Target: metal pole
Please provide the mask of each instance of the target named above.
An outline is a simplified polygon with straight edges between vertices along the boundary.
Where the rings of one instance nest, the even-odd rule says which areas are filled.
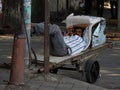
[[[68,11],[69,7],[69,2],[70,1],[66,0],[66,8]]]
[[[30,43],[31,37],[31,31],[30,33],[31,29],[31,23],[30,25],[31,21],[31,0],[24,0],[24,23],[25,21],[24,25],[25,24],[23,28],[25,28],[27,41],[25,52],[26,52],[25,55],[26,53],[25,57],[26,61],[25,59],[25,64],[28,65],[32,64],[31,63],[31,56],[30,58],[31,54],[30,56],[31,47]]]
[[[2,1],[0,0],[0,15],[2,12]]]
[[[57,5],[56,3],[57,7],[57,14],[59,11],[59,0],[57,0]]]
[[[2,1],[0,0],[0,27],[2,24]]]
[[[50,22],[49,24],[50,16],[50,10],[49,6],[50,4],[50,0],[45,0],[45,27],[44,25],[45,29],[44,40],[44,62],[45,74],[48,74],[49,72],[49,38],[50,40],[49,35],[49,28]]]
[[[118,21],[117,30],[120,31],[120,0],[118,0]]]

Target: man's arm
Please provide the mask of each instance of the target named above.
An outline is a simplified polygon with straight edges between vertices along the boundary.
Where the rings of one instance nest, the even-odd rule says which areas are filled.
[[[86,24],[88,23],[84,24],[79,24],[73,25],[73,28],[85,28],[89,26],[91,24]]]

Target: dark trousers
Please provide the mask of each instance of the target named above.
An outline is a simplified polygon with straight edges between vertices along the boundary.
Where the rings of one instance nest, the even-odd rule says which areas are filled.
[[[118,14],[117,11],[118,13],[118,5],[117,1],[110,1],[111,11],[111,18],[112,18],[116,19]]]
[[[91,14],[92,2],[94,0],[85,0],[85,14],[87,15]]]
[[[101,17],[103,16],[104,4],[104,0],[98,0],[96,1],[97,3],[97,15]]]

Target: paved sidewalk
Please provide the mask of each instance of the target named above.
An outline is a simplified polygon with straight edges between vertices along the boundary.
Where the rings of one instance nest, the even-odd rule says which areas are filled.
[[[7,85],[7,82],[5,82],[2,80],[9,81],[10,73],[10,69],[4,69],[0,68],[0,90],[108,90],[108,89],[96,86],[93,84],[89,84],[85,82],[83,82],[79,80],[71,78],[61,75],[57,75],[51,74],[47,75],[41,74],[35,74],[34,72],[34,75],[32,70],[25,69],[25,80],[24,85],[16,86],[18,85]],[[0,39],[0,62],[6,62],[6,63],[10,62],[10,57],[12,48],[11,44],[12,46],[12,40],[11,40],[12,38],[8,36],[9,37],[3,36],[1,36]],[[116,26],[114,27],[110,25],[112,27],[107,28],[107,32],[117,32],[116,27]],[[104,12],[104,16],[108,18],[110,17],[109,13],[110,13],[108,10]],[[118,36],[118,34],[116,35],[117,34],[111,35],[110,33],[110,38],[116,36]],[[113,20],[112,22],[114,23]],[[112,23],[107,23],[110,24]],[[110,20],[109,22],[111,22]]]
[[[47,75],[39,74],[41,75],[36,75],[36,78],[32,78],[35,77],[34,75],[30,77],[33,79],[29,80],[27,80],[29,79],[25,80],[25,85],[18,85],[20,86],[14,85],[9,85],[1,84],[0,86],[0,90],[109,90],[101,87],[100,87],[93,85],[95,84],[90,84],[83,82],[79,80],[73,79],[68,77],[57,75],[55,75],[51,74]],[[45,78],[46,77],[48,78]]]
[[[71,78],[61,75],[50,74],[46,75],[42,73],[41,74],[37,74],[37,72],[36,74],[37,68],[31,69],[31,70],[26,68],[25,71],[24,83],[26,84],[22,85],[18,85],[20,86],[14,85],[7,85],[7,82],[3,82],[5,81],[9,81],[10,73],[10,69],[8,69],[0,68],[0,90],[107,90],[107,89],[100,87],[96,86],[93,84],[89,84],[85,82],[83,82],[79,80]],[[3,62],[9,63],[11,59],[10,58],[12,49],[12,45],[13,41],[11,37],[7,36],[8,37],[0,36],[0,63],[5,63]]]

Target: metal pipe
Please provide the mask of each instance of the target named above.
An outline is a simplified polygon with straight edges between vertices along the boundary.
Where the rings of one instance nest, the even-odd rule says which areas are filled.
[[[30,56],[31,52],[30,54],[31,50],[31,44],[30,46],[31,40],[30,42],[31,38],[31,31],[30,33],[31,29],[31,0],[23,0],[24,2],[24,4],[23,9],[24,7],[23,12],[24,10],[23,14],[24,18],[23,16],[24,20],[23,22],[25,22],[23,26],[25,27],[23,27],[24,29],[26,34],[27,42],[25,50],[25,60],[26,58],[25,63],[27,65],[31,65],[31,54]]]
[[[2,12],[2,1],[0,0],[0,15]]]
[[[118,21],[117,30],[120,31],[120,0],[118,0]]]
[[[57,14],[59,11],[59,0],[57,0],[57,5],[56,3],[57,7]]]
[[[50,16],[50,11],[49,7],[50,3],[50,0],[45,0],[45,27],[44,25],[45,29],[44,40],[44,62],[45,74],[48,74],[49,72],[49,38],[50,40],[49,35],[49,28],[50,22],[49,24]]]

